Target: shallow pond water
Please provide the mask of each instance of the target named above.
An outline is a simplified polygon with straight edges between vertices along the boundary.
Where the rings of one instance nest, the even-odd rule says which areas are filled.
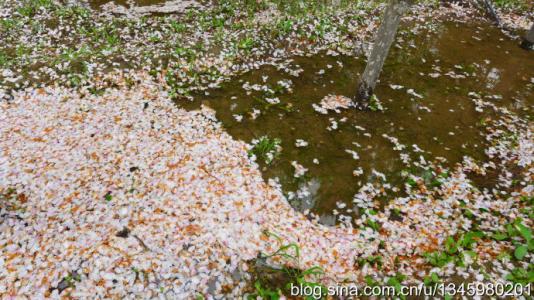
[[[129,7],[130,5],[139,6],[145,6],[162,4],[166,2],[168,0],[88,0],[90,6],[94,9],[98,9],[103,5],[111,2],[122,6]]]
[[[336,221],[332,214],[338,207],[353,208],[353,197],[366,184],[388,183],[402,191],[406,178],[401,174],[406,171],[417,172],[402,161],[401,152],[407,153],[412,161],[445,159],[444,165],[450,167],[467,155],[479,161],[485,159],[484,118],[493,117],[486,112],[477,112],[468,93],[473,92],[491,101],[524,114],[531,114],[534,101],[534,54],[518,47],[516,42],[506,37],[490,25],[475,25],[447,23],[414,34],[408,28],[399,33],[397,43],[387,60],[376,93],[385,111],[362,111],[350,108],[337,113],[331,111],[326,115],[317,113],[312,106],[329,94],[353,97],[360,74],[365,66],[365,59],[345,56],[331,56],[324,53],[309,57],[295,57],[288,68],[304,70],[297,77],[273,66],[265,66],[240,76],[205,95],[195,95],[195,101],[178,100],[178,105],[187,109],[197,109],[202,103],[216,110],[217,117],[232,136],[247,142],[264,135],[281,140],[282,152],[271,165],[262,164],[264,178],[279,178],[284,191],[289,195],[306,185],[309,194],[290,201],[294,207],[302,211],[308,209],[321,216],[323,223],[332,224]],[[277,93],[273,96],[261,91],[248,91],[242,87],[246,84],[266,85]],[[303,177],[294,178],[293,160],[308,169]],[[394,137],[407,148],[402,151],[394,150],[394,144],[384,136]],[[265,101],[267,97],[279,97],[280,104],[267,107]],[[279,80],[291,80],[292,93],[281,87]],[[305,148],[295,146],[297,138],[309,143]],[[381,200],[385,201],[397,191],[391,191]],[[347,150],[354,151],[360,156],[356,159]],[[360,168],[363,174],[355,175]]]

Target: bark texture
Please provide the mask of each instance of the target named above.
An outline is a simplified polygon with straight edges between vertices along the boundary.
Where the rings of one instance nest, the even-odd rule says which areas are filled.
[[[402,14],[406,11],[408,5],[405,1],[397,0],[390,0],[383,17],[382,22],[376,34],[373,47],[369,56],[367,64],[359,84],[357,94],[357,101],[360,106],[367,106],[366,104],[373,94],[374,89],[387,55],[396,35]]]
[[[524,48],[528,50],[533,50],[534,48],[534,24],[533,22],[530,29],[523,39],[522,46]]]
[[[496,24],[499,27],[503,26],[496,10],[495,9],[491,0],[482,0],[484,6],[486,11],[488,14]]]

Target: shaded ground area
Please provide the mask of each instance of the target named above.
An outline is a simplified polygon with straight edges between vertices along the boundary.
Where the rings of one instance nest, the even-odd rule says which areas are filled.
[[[328,94],[353,96],[365,61],[351,57],[322,54],[309,57],[296,57],[285,69],[280,66],[266,66],[239,77],[219,89],[209,91],[208,95],[198,94],[193,102],[177,101],[178,105],[192,110],[204,103],[217,111],[217,117],[234,137],[247,141],[266,135],[272,138],[279,138],[283,149],[279,157],[270,165],[263,163],[264,178],[279,178],[293,205],[302,211],[309,209],[322,216],[325,223],[332,222],[332,212],[344,207],[358,211],[352,200],[355,194],[369,182],[382,188],[385,184],[388,196],[402,189],[410,174],[424,175],[413,162],[419,162],[421,156],[430,161],[438,161],[449,168],[462,161],[464,156],[469,156],[478,161],[487,161],[484,151],[488,145],[485,139],[485,123],[496,115],[477,111],[472,99],[481,98],[524,115],[531,115],[534,102],[534,61],[531,54],[523,50],[489,24],[468,24],[447,23],[413,31],[408,27],[399,35],[397,46],[387,62],[376,93],[385,111],[367,112],[349,109],[338,114],[331,112],[324,116],[313,109]],[[302,177],[295,178],[293,160],[310,170]],[[307,146],[296,145],[298,138],[306,142]],[[268,103],[277,97],[281,103]],[[387,194],[382,194],[383,201],[387,202]],[[357,152],[356,158],[347,150]],[[397,146],[392,139],[398,139]]]

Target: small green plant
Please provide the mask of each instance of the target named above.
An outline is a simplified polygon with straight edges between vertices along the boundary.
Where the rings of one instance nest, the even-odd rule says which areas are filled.
[[[35,9],[33,6],[29,5],[24,5],[26,6],[22,6],[17,9],[17,12],[21,15],[25,17],[30,17],[34,15],[35,13]]]
[[[21,28],[23,23],[20,19],[18,19],[12,18],[14,19],[0,19],[0,32],[13,32],[11,31],[17,30]]]
[[[293,27],[293,21],[289,19],[283,19],[285,20],[281,20],[277,23],[276,28],[277,31],[279,36],[283,36],[289,34]]]
[[[244,50],[246,52],[250,52],[254,46],[255,44],[255,43],[254,39],[250,37],[246,37],[246,38],[240,40],[237,45],[238,49]]]
[[[175,20],[171,20],[169,23],[170,26],[173,31],[177,33],[181,33],[186,31],[187,27],[186,25]]]
[[[424,276],[423,283],[427,286],[433,286],[440,283],[441,281],[437,273],[433,272],[431,274],[425,277]]]
[[[408,177],[406,183],[412,187],[416,187],[418,184],[418,177],[420,177],[426,186],[434,188],[440,187],[450,175],[449,170],[444,170],[438,171],[430,169],[415,168],[410,170],[403,170],[402,173],[404,177]]]
[[[55,10],[55,14],[60,17],[65,18],[79,17],[83,19],[87,19],[90,15],[90,11],[88,9],[78,6],[66,6],[64,7],[59,7],[59,8]]]
[[[259,296],[261,299],[265,299],[276,300],[280,299],[282,292],[280,289],[274,289],[270,287],[264,286],[261,281],[256,281],[254,284],[255,292],[247,297],[249,300],[258,299]]]
[[[191,49],[178,46],[174,49],[174,53],[179,57],[183,57],[184,58],[189,62],[193,62],[196,58],[196,52]]]
[[[107,202],[108,200],[108,202],[112,200],[113,196],[112,198],[111,192],[107,192],[104,197]]]
[[[529,7],[529,1],[527,0],[495,0],[494,2],[496,6],[502,9],[516,10],[519,11],[528,11]],[[530,9],[532,9],[532,5],[530,5]]]
[[[520,268],[520,267],[513,269],[507,276],[506,274],[506,279],[516,284],[519,284],[526,285],[534,282],[534,264],[529,264],[528,269]]]
[[[69,74],[67,75],[68,81],[69,86],[74,87],[78,87],[82,85],[83,81],[83,77],[77,74]]]
[[[382,267],[383,262],[382,261],[382,257],[379,255],[375,255],[377,256],[368,256],[364,258],[360,258],[356,260],[356,262],[360,268],[368,264],[372,266],[378,268],[376,269],[381,269]]]
[[[312,41],[317,41],[324,38],[325,34],[331,29],[332,25],[329,20],[325,19],[321,19],[316,25],[315,23],[315,29],[311,30],[309,34]]]
[[[5,67],[9,66],[10,62],[10,60],[8,56],[1,50],[0,51],[0,67]]]
[[[393,277],[391,277],[387,280],[386,284],[393,287],[398,295],[400,295],[401,300],[402,299],[406,299],[406,296],[405,296],[401,294],[402,287],[402,283],[406,278],[406,276],[402,274],[398,273]]]
[[[506,240],[511,241],[515,249],[513,253],[516,260],[520,261],[524,259],[530,252],[534,250],[534,241],[532,237],[532,232],[530,228],[523,224],[521,218],[517,218],[512,222],[505,226],[505,231],[498,231],[494,233],[491,237],[495,240],[500,241]]]
[[[534,196],[521,196],[520,199],[520,201],[526,204],[531,206],[534,205]]]
[[[220,17],[214,17],[212,20],[212,26],[215,28],[223,27],[225,23],[225,19]]]
[[[153,43],[157,43],[161,42],[161,37],[157,35],[153,35],[149,37],[148,40]]]
[[[266,164],[270,164],[279,156],[282,149],[281,146],[281,140],[277,138],[270,138],[267,136],[263,136],[258,139],[252,141],[253,148],[249,151],[249,155],[254,155],[259,158],[263,160]]]
[[[440,252],[438,251],[439,252],[425,253],[424,255],[427,260],[432,266],[437,267],[443,267],[453,260],[453,257],[444,252]]]
[[[380,224],[375,221],[371,220],[372,219],[367,219],[365,223],[366,226],[371,228],[372,229],[377,232],[380,230]]]
[[[377,95],[372,95],[369,104],[369,109],[374,112],[379,111],[383,111],[384,109],[381,103],[377,97],[375,96]]]
[[[66,289],[69,288],[74,288],[76,283],[77,282],[81,282],[81,277],[79,274],[72,272],[67,275],[68,276],[63,277],[61,281],[58,284],[56,288],[61,292]]]
[[[406,182],[408,185],[412,187],[416,187],[417,186],[417,182],[413,177],[409,177]]]
[[[369,217],[365,220],[364,225],[366,227],[368,227],[372,229],[377,232],[380,230],[380,223],[376,222]],[[369,216],[372,216],[377,215],[377,211],[376,211],[372,209],[369,209],[364,211],[364,213]]]
[[[476,257],[476,252],[473,250],[477,241],[486,235],[480,231],[469,231],[457,235],[456,238],[450,236],[446,238],[443,244],[444,251],[438,251],[427,253],[423,255],[432,266],[437,267],[443,267],[450,263],[453,263],[460,267],[465,267],[466,261],[468,260],[467,255],[471,258]]]
[[[74,284],[74,282],[80,282],[81,280],[81,279],[80,275],[71,273],[63,279],[69,283],[69,286],[73,286]]]
[[[22,1],[21,0],[22,4],[19,8],[18,6],[17,12],[21,15],[25,17],[31,17],[35,15],[41,8],[49,8],[53,6],[52,0],[28,0],[26,1]]]
[[[434,176],[432,172],[425,173],[425,175],[429,173],[429,176],[427,177],[424,176],[425,182],[428,185],[432,187],[439,187],[443,184],[444,180],[445,179],[449,177],[449,175],[448,171],[444,171],[439,174],[435,176]]]
[[[301,287],[309,287],[313,289],[320,289],[321,293],[321,300],[326,294],[326,289],[322,284],[306,279],[309,277],[317,278],[323,275],[324,271],[318,266],[314,266],[305,270],[301,270],[297,268],[283,266],[280,268],[270,268],[274,271],[283,273],[284,277],[286,280],[282,287],[268,287],[262,279],[261,276],[254,284],[255,292],[247,297],[250,299],[256,299],[260,297],[263,299],[270,299],[275,300],[280,299],[284,292],[289,292],[292,285],[298,285]],[[277,235],[268,231],[264,231],[263,234],[276,240],[277,244],[282,245],[273,253],[268,255],[260,254],[259,259],[263,261],[270,258],[280,257],[292,262],[298,267],[300,264],[300,247],[295,243],[286,243]],[[311,296],[306,296],[305,299],[318,299]]]
[[[379,286],[379,282],[370,275],[367,275],[363,278],[365,279],[365,283],[369,286],[373,287],[375,286]]]

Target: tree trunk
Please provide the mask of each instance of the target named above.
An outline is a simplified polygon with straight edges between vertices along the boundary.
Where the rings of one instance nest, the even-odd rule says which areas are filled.
[[[501,27],[501,21],[491,1],[492,0],[482,0],[482,1],[487,12],[491,17],[498,27]]]
[[[524,49],[531,50],[533,50],[534,48],[534,24],[533,22],[529,31],[525,36],[521,45]]]
[[[400,21],[401,17],[408,5],[405,1],[399,0],[390,0],[383,17],[382,22],[376,34],[373,47],[369,56],[367,64],[358,87],[357,100],[360,106],[366,106],[373,93],[378,78],[390,48],[394,40]]]

